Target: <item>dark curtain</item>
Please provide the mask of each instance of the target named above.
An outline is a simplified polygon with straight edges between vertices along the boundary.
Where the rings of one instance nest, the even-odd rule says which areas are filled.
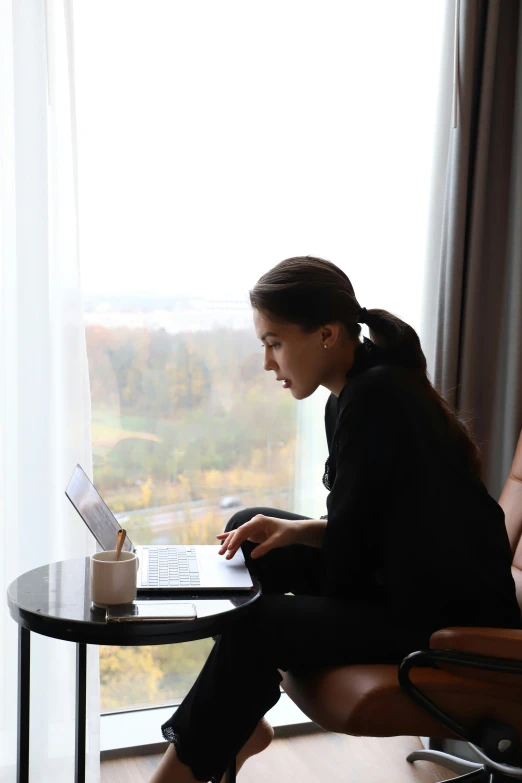
[[[433,383],[468,423],[482,451],[484,484],[497,499],[508,474],[522,424],[522,89],[521,21],[519,0],[460,0],[458,20],[458,125],[455,129],[447,95],[443,122],[450,125],[442,130],[435,181],[444,188],[442,208],[432,210],[432,243],[427,295],[433,316]],[[446,90],[448,86],[449,56],[453,61],[453,41],[446,57]],[[449,2],[449,20],[453,29],[454,3]]]

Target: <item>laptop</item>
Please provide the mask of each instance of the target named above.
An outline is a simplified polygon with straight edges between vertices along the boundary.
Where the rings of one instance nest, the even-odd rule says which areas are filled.
[[[227,590],[234,591],[249,590],[254,586],[250,574],[246,566],[241,548],[239,548],[232,559],[228,560],[217,552],[222,545],[134,545],[127,535],[122,550],[134,552],[139,560],[137,583],[138,594],[166,591],[171,592],[177,590],[195,592],[210,590]],[[77,465],[67,486],[65,494],[104,551],[116,549],[117,535],[121,527],[80,465]]]

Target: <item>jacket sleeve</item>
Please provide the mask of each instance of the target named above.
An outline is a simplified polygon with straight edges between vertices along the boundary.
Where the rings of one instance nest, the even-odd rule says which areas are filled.
[[[357,379],[344,399],[340,398],[340,415],[333,449],[336,469],[334,481],[327,499],[328,521],[325,530],[323,545],[326,574],[325,594],[365,597],[374,588],[380,566],[379,557],[382,529],[390,510],[388,503],[392,494],[398,438],[398,411],[394,410],[393,397],[387,389],[385,379],[378,377]]]

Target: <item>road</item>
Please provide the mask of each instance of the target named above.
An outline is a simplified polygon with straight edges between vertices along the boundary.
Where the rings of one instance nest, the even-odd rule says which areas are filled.
[[[241,504],[226,508],[222,508],[205,500],[201,500],[152,508],[145,510],[137,510],[114,514],[121,526],[126,528],[132,538],[134,533],[138,539],[140,529],[146,530],[152,537],[150,543],[170,543],[165,539],[167,534],[172,535],[183,528],[187,522],[187,511],[193,521],[209,513],[214,513],[223,520],[222,529],[233,514],[248,506]],[[267,497],[262,505],[272,506],[270,501]],[[138,543],[147,543],[141,539]],[[241,495],[237,496],[241,502]],[[283,493],[282,493],[278,493],[279,498]]]

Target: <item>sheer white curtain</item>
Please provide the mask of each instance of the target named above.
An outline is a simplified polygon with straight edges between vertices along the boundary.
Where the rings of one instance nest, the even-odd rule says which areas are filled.
[[[3,598],[0,619],[0,782],[15,780],[17,649],[17,626],[8,614],[5,597],[7,585],[21,573],[49,562],[87,555],[93,548],[82,522],[64,497],[64,488],[77,461],[91,473],[90,402],[84,328],[80,294],[77,230],[77,195],[72,14],[69,0],[0,0],[0,267],[0,573]],[[74,777],[74,723],[75,645],[32,635],[31,727],[30,781],[69,783]],[[88,648],[88,783],[99,781],[99,685],[97,648]]]

